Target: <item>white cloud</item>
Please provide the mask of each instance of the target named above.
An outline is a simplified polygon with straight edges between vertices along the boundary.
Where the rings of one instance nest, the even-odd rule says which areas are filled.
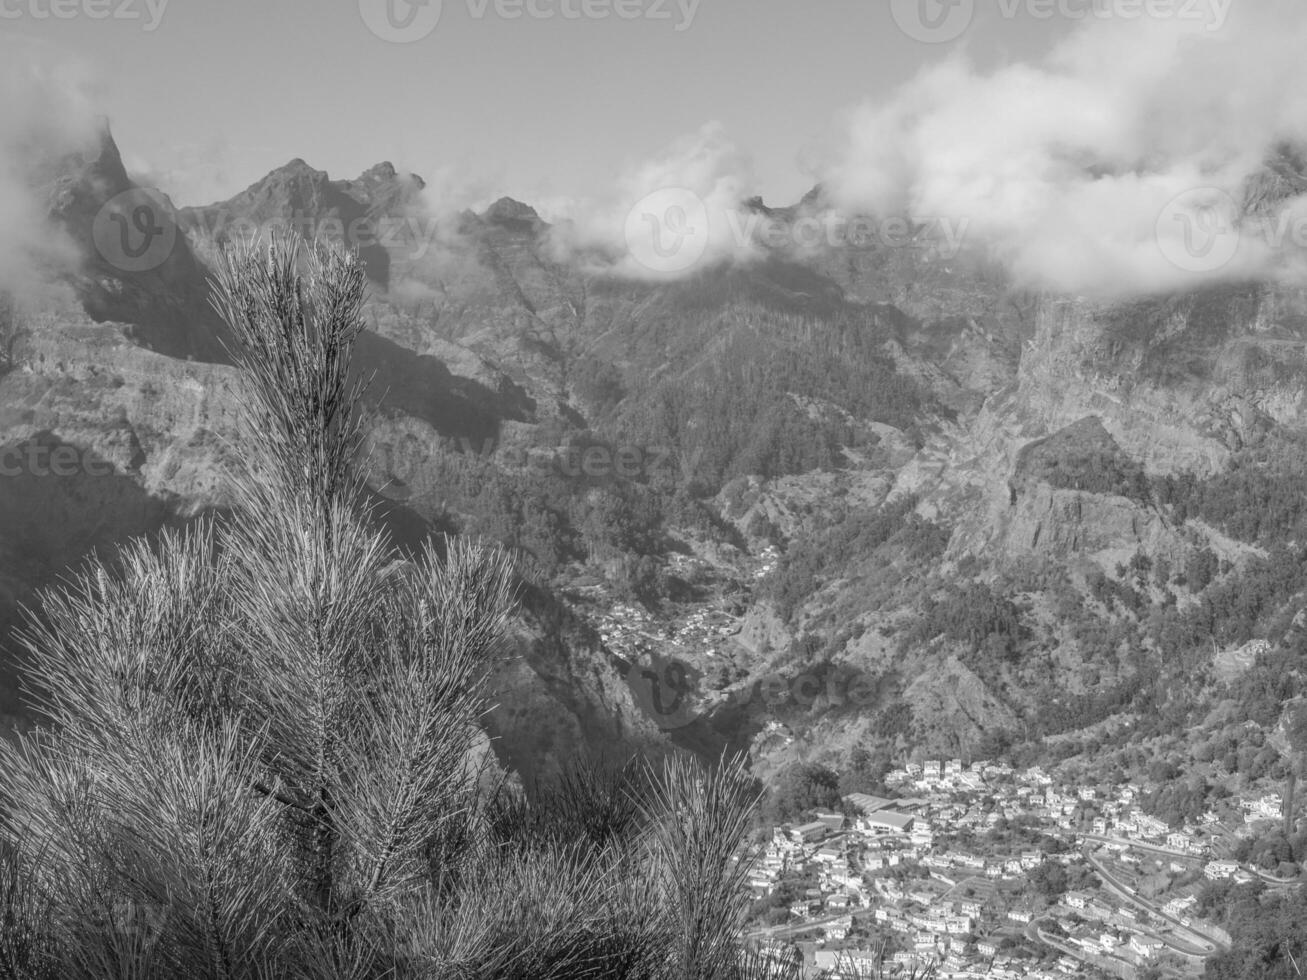
[[[93,145],[100,125],[94,110],[93,84],[80,65],[64,59],[55,59],[45,46],[18,36],[0,36],[0,288],[17,292],[34,282],[36,269],[75,260],[77,254],[71,242],[51,226],[35,190],[48,175],[50,165],[61,156]]]
[[[598,197],[584,200],[555,200],[546,210],[557,223],[552,241],[558,258],[578,257],[595,271],[639,279],[657,279],[683,275],[721,261],[748,261],[755,253],[751,243],[740,240],[739,204],[754,193],[755,182],[749,158],[727,138],[720,124],[711,123],[670,146],[663,154],[620,175],[613,187]],[[646,254],[649,242],[640,240],[645,236],[667,237],[665,255]],[[638,212],[647,205],[653,210],[647,215]]]
[[[820,172],[835,205],[883,214],[903,209],[919,221],[965,218],[971,241],[996,248],[1024,284],[1075,292],[1115,294],[1184,288],[1212,278],[1283,275],[1298,267],[1299,256],[1245,225],[1237,252],[1217,267],[1185,241],[1185,230],[1236,235],[1215,217],[1190,205],[1204,199],[1195,189],[1212,188],[1242,202],[1245,182],[1283,140],[1307,140],[1307,90],[1299,83],[1301,55],[1307,36],[1307,8],[1267,3],[1246,5],[1218,32],[1188,20],[1089,21],[1038,65],[1014,64],[983,74],[958,57],[926,70],[886,102],[864,105],[847,115],[842,143]]]

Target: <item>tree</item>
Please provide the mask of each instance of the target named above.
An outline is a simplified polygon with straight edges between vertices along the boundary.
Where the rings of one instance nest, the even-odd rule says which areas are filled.
[[[1292,706],[1287,713],[1285,721],[1285,736],[1293,769],[1299,774],[1307,774],[1307,703],[1300,703]]]
[[[832,809],[839,808],[841,803],[838,774],[826,767],[817,764],[795,763],[783,771],[778,777],[771,802],[772,818],[778,822],[790,820],[809,810],[819,808]]]
[[[512,568],[500,552],[458,538],[399,553],[373,515],[359,468],[361,387],[350,371],[366,280],[357,255],[280,238],[229,253],[215,288],[245,385],[245,457],[234,480],[235,515],[130,546],[119,562],[94,561],[66,587],[43,594],[41,616],[26,632],[33,688],[47,723],[0,754],[10,800],[0,822],[0,977],[153,978],[686,977],[717,980],[732,968],[749,859],[739,848],[757,795],[739,760],[706,770],[683,759],[626,768],[610,779],[582,773],[533,806],[506,788],[487,788],[489,757],[479,723],[486,706],[484,679],[514,605]]]

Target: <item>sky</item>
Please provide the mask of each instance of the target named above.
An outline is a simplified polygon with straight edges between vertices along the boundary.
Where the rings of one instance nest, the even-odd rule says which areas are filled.
[[[352,178],[382,160],[427,179],[424,213],[484,206],[505,194],[532,205],[551,223],[550,247],[603,273],[642,278],[686,275],[715,262],[749,263],[773,251],[768,234],[793,235],[786,248],[930,245],[945,259],[971,248],[1004,262],[1018,286],[1094,296],[1146,295],[1250,278],[1307,283],[1307,87],[1302,84],[1302,51],[1307,49],[1307,4],[1300,0],[275,0],[0,0],[0,272],[49,240],[22,176],[28,146],[68,144],[92,113],[107,114],[130,174],[182,205],[221,202],[296,157],[338,178]],[[792,204],[820,181],[825,194],[793,229],[759,228],[748,198]],[[1286,146],[1297,148],[1304,178],[1281,184],[1250,213],[1247,192]]]
[[[581,0],[533,0],[535,14],[509,0],[443,0],[434,30],[404,44],[378,37],[367,22],[387,24],[373,0],[0,0],[0,33],[40,42],[52,59],[75,63],[92,85],[131,170],[151,176],[182,205],[223,200],[296,156],[337,177],[353,177],[384,158],[456,195],[485,200],[504,194],[530,202],[579,197],[711,122],[749,156],[755,190],[776,204],[795,201],[815,183],[812,159],[842,112],[866,99],[879,99],[932,63],[964,50],[981,66],[1038,56],[1076,26],[1068,17],[996,16],[981,9],[963,35],[949,43],[922,43],[899,28],[888,0],[631,0],[624,19],[607,0],[588,0],[590,17]],[[431,11],[396,1],[401,16],[416,8],[422,30]],[[118,16],[91,17],[96,1]]]

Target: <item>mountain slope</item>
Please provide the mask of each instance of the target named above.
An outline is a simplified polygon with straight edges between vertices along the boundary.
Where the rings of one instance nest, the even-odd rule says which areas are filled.
[[[286,226],[344,237],[363,248],[373,286],[359,367],[375,377],[369,447],[371,481],[398,535],[413,538],[432,528],[493,536],[517,551],[535,583],[515,648],[497,668],[502,704],[488,723],[508,761],[531,772],[587,747],[670,739],[707,753],[749,747],[762,773],[798,756],[845,760],[857,749],[884,760],[909,751],[979,755],[1022,744],[1037,752],[1113,717],[1135,715],[1173,732],[1223,702],[1267,725],[1295,692],[1303,588],[1292,567],[1306,539],[1295,504],[1307,368],[1307,298],[1300,289],[1253,283],[1117,304],[1016,291],[983,253],[946,254],[917,238],[822,250],[771,249],[755,260],[707,267],[678,282],[634,282],[596,274],[555,247],[551,228],[528,206],[505,198],[483,212],[440,217],[427,208],[421,180],[382,165],[342,182],[295,160],[225,203],[158,212],[177,233],[175,248],[156,269],[129,273],[95,256],[94,220],[100,206],[133,188],[110,141],[71,159],[48,191],[52,214],[88,252],[68,292],[21,311],[22,333],[0,386],[8,446],[57,439],[112,465],[111,479],[27,478],[10,497],[1,579],[7,606],[87,549],[220,507],[237,379],[221,363],[221,333],[204,306],[206,264],[233,234]],[[1237,677],[1217,678],[1212,660],[1259,638],[1270,651]],[[789,210],[743,205],[785,223],[822,211],[819,190]],[[1275,669],[1288,679],[1268,695],[1253,683]],[[18,527],[61,528],[24,538]]]

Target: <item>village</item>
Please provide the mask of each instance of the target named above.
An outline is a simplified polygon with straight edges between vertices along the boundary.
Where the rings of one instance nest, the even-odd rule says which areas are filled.
[[[733,677],[740,650],[735,645],[743,614],[752,601],[753,588],[777,567],[779,550],[771,545],[755,556],[738,555],[734,566],[735,588],[717,583],[712,599],[670,606],[657,616],[637,602],[616,597],[607,583],[584,581],[563,591],[574,609],[591,625],[608,651],[630,662],[644,662],[654,655],[686,662],[702,672]],[[674,553],[667,562],[669,572],[689,577],[704,573],[709,566],[689,556]],[[722,573],[719,569],[705,573],[717,578]]]
[[[857,980],[874,974],[945,978],[1054,978],[1098,976],[1140,980],[1202,976],[1206,960],[1229,948],[1230,937],[1195,911],[1204,887],[1212,881],[1263,882],[1274,889],[1298,888],[1298,879],[1282,879],[1241,864],[1230,857],[1238,842],[1282,821],[1282,799],[1272,790],[1233,796],[1189,825],[1174,827],[1146,810],[1139,785],[1088,784],[1036,767],[1020,770],[999,762],[927,759],[893,770],[884,777],[884,795],[848,793],[839,807],[774,827],[762,841],[749,880],[755,904],[749,939],[759,947],[802,956],[809,975]],[[735,675],[741,598],[776,565],[774,548],[736,569],[744,591],[655,613],[613,596],[605,585],[575,587],[570,597],[610,651],[634,663],[666,655],[692,665],[708,679]],[[773,719],[762,734],[786,737],[786,727]],[[684,572],[694,560],[681,558],[676,568]]]
[[[1198,824],[1175,830],[1141,811],[1136,788],[1065,786],[1038,767],[1023,771],[995,763],[964,764],[956,759],[924,761],[892,772],[886,781],[896,799],[853,792],[839,810],[813,811],[805,821],[776,826],[763,844],[749,879],[760,915],[751,937],[767,948],[797,947],[812,973],[860,978],[867,967],[935,970],[933,976],[949,978],[1045,978],[1094,975],[1124,977],[1201,975],[1205,959],[1227,948],[1229,937],[1194,913],[1203,884],[1220,878],[1249,883],[1258,877],[1276,887],[1299,887],[1227,859],[1231,842],[1280,817],[1277,795],[1229,801],[1239,815],[1207,813]]]

